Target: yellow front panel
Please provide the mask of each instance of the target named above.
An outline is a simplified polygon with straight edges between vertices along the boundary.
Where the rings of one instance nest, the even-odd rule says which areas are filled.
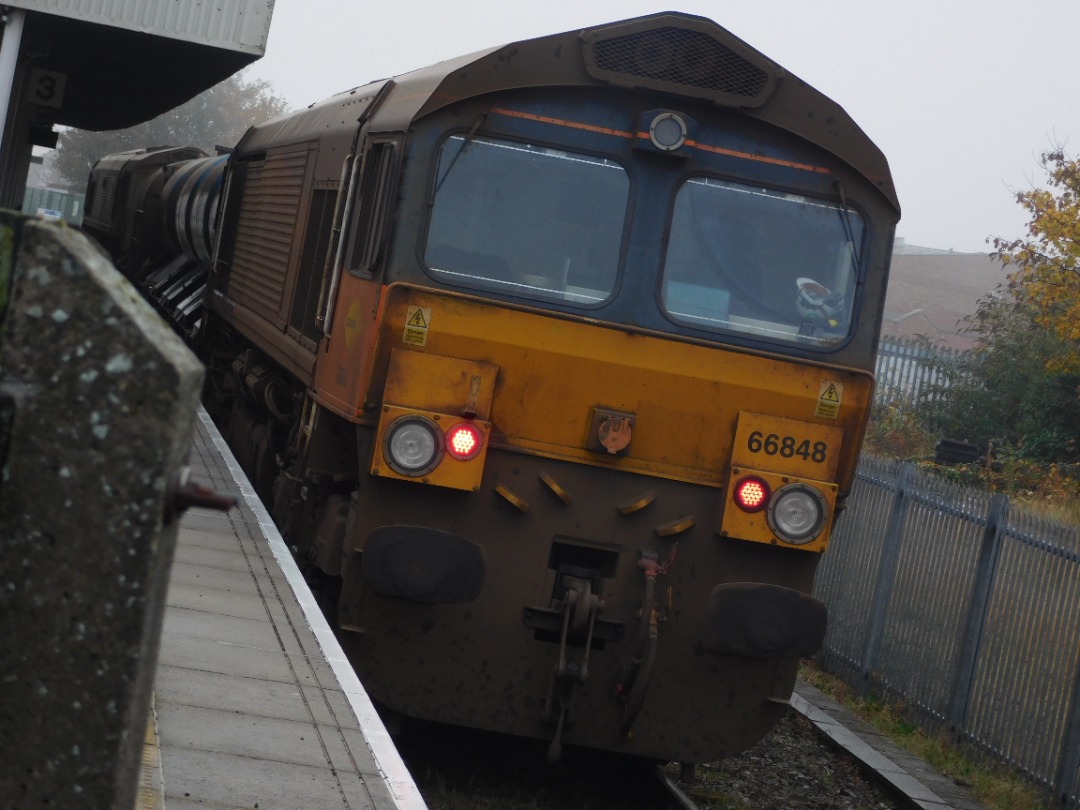
[[[404,349],[393,349],[383,399],[386,404],[406,406],[421,410],[449,411],[484,419],[489,418],[494,387],[498,369],[494,365]]]
[[[495,443],[535,454],[721,486],[729,465],[740,412],[752,412],[831,429],[815,435],[828,437],[840,486],[853,472],[873,384],[870,373],[741,352],[719,346],[682,342],[662,335],[630,333],[608,325],[403,285],[392,285],[387,293],[374,374],[389,373],[391,349],[472,360],[498,368],[490,413]],[[633,415],[630,444],[619,454],[597,452],[591,432],[597,408]],[[457,408],[458,392],[445,406]]]
[[[749,541],[814,552],[823,552],[827,547],[834,515],[837,487],[833,483],[782,475],[766,471],[736,467],[731,470],[731,478],[726,488],[721,521],[719,531],[721,535]],[[773,494],[789,483],[802,483],[812,486],[820,492],[826,503],[826,520],[816,538],[807,543],[797,544],[788,543],[774,533],[768,523],[767,510],[756,512],[745,512],[734,503],[734,486],[747,475],[758,476],[766,482]]]
[[[463,490],[475,491],[479,489],[490,438],[491,427],[489,422],[481,420],[464,420],[460,415],[429,412],[387,405],[382,408],[378,427],[375,450],[372,456],[372,463],[369,471],[372,475],[399,480]],[[403,475],[392,468],[386,458],[385,442],[387,432],[398,418],[416,414],[431,420],[439,429],[444,443],[447,432],[460,422],[467,421],[482,432],[482,445],[478,456],[466,461],[461,461],[444,452],[437,466],[429,472],[416,476]]]
[[[843,440],[843,431],[838,428],[760,414],[743,412],[739,416],[731,463],[736,466],[745,466],[820,480],[833,480]]]

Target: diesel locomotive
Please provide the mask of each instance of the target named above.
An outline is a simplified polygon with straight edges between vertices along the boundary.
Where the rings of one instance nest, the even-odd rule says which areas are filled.
[[[84,226],[196,348],[208,367],[206,403],[340,629],[342,644],[370,695],[390,713],[545,740],[553,760],[564,743],[689,764],[741,752],[766,734],[790,699],[800,658],[813,654],[823,639],[827,608],[811,595],[815,569],[852,483],[872,397],[874,363],[898,204],[885,157],[841,107],[709,19],[663,13],[491,48],[350,90],[300,111],[251,127],[234,148],[210,157],[185,148],[149,148],[103,158],[91,173]]]

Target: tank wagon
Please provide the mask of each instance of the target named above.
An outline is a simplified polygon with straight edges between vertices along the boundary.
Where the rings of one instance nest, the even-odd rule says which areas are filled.
[[[198,275],[177,319],[209,366],[208,405],[340,629],[343,645],[369,693],[389,712],[549,741],[552,759],[566,743],[685,763],[709,761],[744,750],[770,730],[792,693],[799,658],[814,653],[823,638],[827,610],[810,595],[816,567],[851,485],[875,384],[872,374],[898,204],[885,158],[842,108],[715,23],[701,17],[664,13],[497,47],[345,92],[301,111],[252,127],[227,157],[160,166],[161,183],[140,185],[171,224],[173,253],[155,268],[122,267],[145,286],[153,278],[163,311],[177,313],[177,299],[159,295],[177,273]],[[138,154],[106,158],[93,173],[90,189]],[[206,182],[207,160],[221,160],[221,182]]]

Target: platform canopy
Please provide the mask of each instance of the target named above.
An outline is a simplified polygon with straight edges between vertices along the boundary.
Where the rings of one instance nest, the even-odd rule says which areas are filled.
[[[147,120],[178,106],[264,55],[274,0],[133,0],[103,3],[98,0],[4,0],[4,7],[26,11],[20,54],[24,94],[22,100],[38,107],[38,119],[81,129],[99,130],[124,128]]]

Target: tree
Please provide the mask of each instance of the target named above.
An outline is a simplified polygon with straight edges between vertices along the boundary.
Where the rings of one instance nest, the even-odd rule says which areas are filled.
[[[1016,268],[1009,278],[1010,286],[1018,302],[1030,307],[1037,323],[1053,331],[1062,343],[1065,351],[1050,359],[1049,371],[1080,372],[1080,165],[1060,147],[1042,154],[1040,162],[1046,172],[1049,188],[1037,188],[1017,193],[1016,199],[1032,215],[1028,227],[1028,238],[1012,240],[995,239],[996,256]]]
[[[1047,187],[1018,192],[1015,199],[1030,214],[1026,239],[994,239],[995,256],[1012,269],[1006,286],[980,302],[977,313],[967,320],[967,331],[978,338],[979,346],[959,368],[939,369],[946,381],[941,401],[925,405],[919,416],[938,434],[968,440],[985,450],[990,446],[1003,455],[1036,463],[1080,461],[1080,254],[1080,165],[1060,147],[1041,154],[1040,162],[1047,175]]]
[[[1063,370],[1070,347],[1052,330],[1042,324],[1039,311],[1007,288],[982,300],[976,314],[967,320],[967,331],[979,338],[979,345],[959,366],[943,365],[938,370],[945,381],[943,399],[923,405],[921,417],[937,434],[968,441],[985,450],[989,448],[1036,462],[1074,462],[1080,459],[1076,440],[1080,433],[1080,399],[1075,395],[1080,378]]]
[[[249,126],[283,114],[289,109],[285,100],[274,94],[269,83],[263,80],[246,81],[241,72],[220,83],[179,107],[150,121],[127,129],[97,132],[80,130],[70,130],[61,132],[57,151],[50,164],[72,188],[84,187],[92,165],[102,156],[132,149],[155,146],[196,146],[211,154],[216,146],[234,146]]]

